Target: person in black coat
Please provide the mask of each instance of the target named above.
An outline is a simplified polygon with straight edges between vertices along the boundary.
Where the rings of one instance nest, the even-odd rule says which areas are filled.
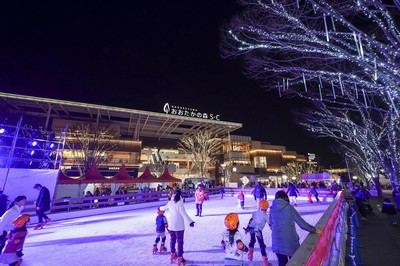
[[[0,190],[0,216],[1,216],[6,212],[7,208],[7,203],[8,199],[7,195],[4,194],[2,190]]]
[[[36,201],[36,212],[38,219],[38,225],[34,227],[34,230],[42,229],[44,225],[52,221],[45,213],[45,212],[50,210],[50,193],[48,189],[40,184],[35,184],[33,188],[39,191],[39,193],[38,197]],[[43,219],[45,219],[45,222],[43,222]]]

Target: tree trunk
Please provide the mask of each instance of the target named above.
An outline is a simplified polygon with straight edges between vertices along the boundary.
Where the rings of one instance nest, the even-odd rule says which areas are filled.
[[[382,191],[379,181],[379,176],[377,177],[372,178],[372,180],[373,180],[377,191],[378,197],[382,197]]]

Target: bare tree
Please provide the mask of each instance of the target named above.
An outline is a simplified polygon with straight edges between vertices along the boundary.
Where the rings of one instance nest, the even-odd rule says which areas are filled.
[[[399,10],[394,4],[390,5],[378,0],[353,1],[349,0],[336,1],[310,0],[303,1],[283,0],[243,0],[239,2],[246,7],[242,15],[235,17],[225,32],[222,50],[225,57],[243,56],[246,63],[246,74],[250,77],[261,81],[268,90],[275,89],[280,95],[294,93],[304,98],[339,104],[350,105],[345,95],[351,94],[362,99],[361,103],[367,108],[379,108],[399,117],[400,82],[399,51],[400,46],[399,15]],[[368,102],[387,101],[384,106],[370,106]],[[390,105],[391,109],[382,109]]]
[[[328,137],[334,139],[339,143],[341,153],[352,161],[365,176],[370,176],[377,183],[381,170],[385,170],[385,172],[390,178],[392,183],[398,183],[398,173],[399,151],[398,147],[400,140],[398,119],[393,119],[394,116],[374,110],[357,107],[353,108],[332,108],[322,103],[314,104],[313,110],[309,110],[299,114],[302,118],[301,124],[307,128],[315,135],[319,137]]]
[[[210,132],[206,130],[201,130],[190,136],[185,136],[179,140],[178,146],[183,149],[184,152],[191,154],[194,170],[198,172],[202,178],[204,178],[211,163],[215,161],[218,154],[219,154],[222,143],[221,139],[217,138]]]
[[[67,138],[66,144],[73,156],[74,165],[78,168],[79,173],[82,175],[87,172],[94,162],[98,167],[99,166],[107,162],[110,157],[110,152],[116,149],[117,144],[114,140],[117,138],[116,134],[111,127],[87,124],[82,124],[70,129],[70,135]]]

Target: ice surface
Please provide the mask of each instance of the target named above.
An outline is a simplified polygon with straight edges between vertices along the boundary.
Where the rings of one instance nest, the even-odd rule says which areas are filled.
[[[42,266],[115,265],[170,265],[169,256],[169,235],[167,235],[166,245],[168,249],[167,253],[152,255],[152,248],[155,238],[155,228],[156,208],[150,208],[107,214],[52,222],[41,230],[33,230],[32,226],[28,228],[28,234],[24,247],[23,265],[30,266]],[[203,204],[203,217],[195,217],[195,202],[185,202],[186,211],[195,222],[193,229],[187,225],[184,242],[184,258],[188,261],[187,265],[223,265],[224,253],[220,246],[221,232],[225,230],[224,221],[225,215],[230,212],[238,212],[240,221],[240,231],[247,246],[250,240],[250,236],[245,234],[242,228],[246,226],[256,206],[254,199],[246,196],[245,210],[237,209],[237,202],[236,197],[227,196],[223,199],[212,198]],[[315,225],[331,202],[308,204],[305,198],[299,198],[297,209],[305,220],[311,224]],[[275,254],[271,250],[271,231],[267,225],[263,232],[269,259],[273,265],[278,265]],[[261,255],[258,244],[256,243],[253,262],[249,262],[246,257],[244,265],[261,265]],[[296,228],[302,242],[309,232]],[[268,197],[271,205],[273,197]],[[165,215],[168,217],[168,210]]]

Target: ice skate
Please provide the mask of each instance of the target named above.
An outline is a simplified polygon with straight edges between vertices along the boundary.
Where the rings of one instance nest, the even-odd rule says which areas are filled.
[[[171,263],[174,263],[176,261],[177,257],[176,258],[176,253],[171,253],[170,260]]]
[[[33,228],[33,230],[38,230],[43,229],[43,228],[45,224],[43,223],[39,223],[38,225]]]
[[[53,221],[49,218],[47,218],[45,222],[43,223],[45,224],[47,224]]]
[[[167,250],[167,248],[163,245],[161,245],[160,248],[160,253],[166,252]]]
[[[157,245],[153,245],[153,252],[152,250],[153,254],[156,254],[158,250],[157,247]],[[161,251],[161,250],[160,249],[160,251]]]
[[[17,266],[21,265],[23,260],[22,259],[21,257],[20,260],[19,258],[15,265],[16,266]]]
[[[272,266],[272,264],[268,262],[268,258],[266,256],[262,256],[262,262],[263,264],[261,265],[266,266]]]
[[[184,265],[186,265],[186,260],[182,257],[178,257],[178,261],[177,265],[179,266]]]
[[[254,248],[252,247],[249,248],[248,256],[248,260],[251,261],[253,260],[253,256]]]

